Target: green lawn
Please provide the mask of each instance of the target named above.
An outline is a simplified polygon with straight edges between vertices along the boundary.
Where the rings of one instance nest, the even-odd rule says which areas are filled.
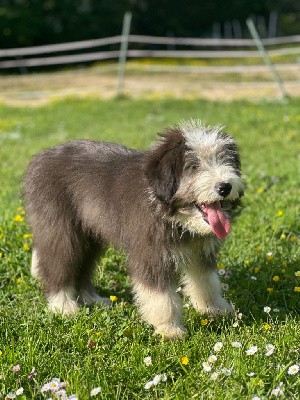
[[[0,105],[0,208],[0,397],[13,398],[16,392],[19,399],[41,399],[56,398],[50,392],[40,393],[43,385],[55,378],[67,383],[66,390],[68,396],[75,394],[81,400],[92,398],[91,390],[101,387],[93,393],[97,399],[213,399],[251,399],[257,396],[262,399],[284,398],[290,400],[299,399],[300,383],[300,341],[299,186],[299,159],[300,99],[291,100],[288,104],[277,102],[223,102],[164,100],[114,100],[106,101],[65,99],[61,102],[35,108],[12,108]],[[219,266],[226,297],[233,302],[240,316],[235,320],[221,318],[214,320],[204,315],[198,315],[186,301],[185,318],[188,334],[183,341],[167,342],[152,334],[152,328],[143,323],[132,301],[124,257],[110,249],[102,261],[95,279],[96,286],[102,294],[117,297],[108,311],[95,307],[82,309],[76,317],[63,319],[48,313],[40,286],[30,277],[29,268],[32,237],[23,212],[20,191],[21,176],[32,155],[43,148],[75,138],[90,138],[120,142],[138,148],[146,148],[154,140],[156,132],[169,125],[190,117],[203,119],[207,124],[222,124],[236,138],[241,150],[243,170],[248,187],[244,201],[244,205],[220,254]],[[151,365],[146,365],[143,359],[151,356]]]

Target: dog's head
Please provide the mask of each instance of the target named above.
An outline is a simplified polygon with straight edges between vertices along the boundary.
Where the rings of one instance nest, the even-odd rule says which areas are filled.
[[[164,212],[167,218],[179,224],[184,229],[196,234],[207,235],[213,234],[222,239],[230,232],[230,211],[235,208],[244,192],[244,184],[241,178],[240,166],[240,159],[237,146],[232,137],[222,131],[221,127],[206,127],[199,121],[190,121],[181,124],[160,134],[160,140],[156,147],[148,153],[145,167],[145,171],[152,198]]]

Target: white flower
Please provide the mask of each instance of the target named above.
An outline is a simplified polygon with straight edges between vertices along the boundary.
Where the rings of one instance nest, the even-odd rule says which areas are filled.
[[[243,315],[242,313],[238,313],[237,316],[237,318],[241,320]]]
[[[161,375],[161,380],[162,382],[166,382],[168,378],[167,376],[168,375],[164,373],[164,374]]]
[[[283,392],[281,388],[279,387],[272,389],[271,394],[272,396],[279,397],[283,395]]]
[[[219,268],[218,273],[220,276],[224,276],[226,272],[225,269],[220,269]]]
[[[237,320],[236,322],[234,322],[232,326],[235,328],[239,326],[239,324]]]
[[[144,387],[147,391],[148,390],[153,386],[153,381],[150,381],[146,383]]]
[[[246,374],[247,376],[251,377],[255,376],[255,373],[254,372],[250,372]]]
[[[257,277],[255,276],[251,276],[250,279],[254,281],[257,281]]]
[[[78,400],[78,399],[77,395],[73,394],[69,396],[68,399],[69,400]]]
[[[160,383],[161,381],[162,376],[159,374],[157,375],[155,375],[153,379],[153,385],[156,385]]]
[[[213,348],[215,352],[219,352],[223,347],[223,346],[222,342],[217,342],[214,346],[214,348]]]
[[[101,388],[100,387],[96,387],[92,389],[90,393],[90,396],[96,396],[101,392]]]
[[[18,396],[22,395],[24,391],[23,387],[20,387],[20,388],[16,390],[16,395]]]
[[[143,359],[145,360],[143,360],[145,365],[148,366],[152,365],[152,360],[151,356],[148,356]]]
[[[280,312],[280,309],[279,308],[275,308],[274,307],[273,312],[278,313]]]
[[[224,291],[228,291],[229,289],[229,285],[226,283],[221,283],[222,290]]]
[[[217,372],[213,372],[210,377],[210,378],[212,381],[216,381],[219,375],[219,373]]]
[[[266,351],[265,355],[268,356],[272,355],[275,349],[275,346],[271,344],[266,344]]]
[[[253,355],[258,351],[258,347],[256,346],[252,346],[247,350],[246,351],[246,355]]]
[[[259,396],[255,396],[250,399],[252,400],[261,400],[261,398]]]
[[[235,348],[241,348],[242,347],[242,343],[237,341],[235,341],[231,343],[231,346]]]
[[[290,366],[288,370],[288,374],[290,375],[294,375],[298,373],[300,368],[299,365],[295,364],[291,366]]]
[[[15,399],[16,398],[16,394],[12,392],[9,392],[6,396],[7,399]]]
[[[211,355],[208,357],[208,361],[209,363],[213,363],[217,361],[217,356],[215,355]]]
[[[224,367],[225,368],[222,368],[221,372],[226,376],[230,376],[232,373],[233,372],[229,369]]]
[[[212,368],[210,364],[208,363],[210,362],[203,362],[202,365],[205,372],[210,372]]]
[[[271,309],[271,307],[267,306],[265,306],[263,310],[265,313],[270,313]]]

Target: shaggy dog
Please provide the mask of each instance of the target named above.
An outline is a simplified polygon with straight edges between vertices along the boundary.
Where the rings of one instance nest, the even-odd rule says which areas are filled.
[[[110,303],[107,299],[98,296],[90,281],[96,264],[108,244],[124,250],[136,300],[144,319],[154,326],[156,332],[170,338],[181,337],[184,333],[181,299],[177,291],[177,276],[181,276],[184,292],[199,313],[221,314],[233,311],[232,306],[222,297],[220,284],[216,271],[216,253],[222,241],[230,231],[230,211],[238,205],[244,190],[240,169],[240,159],[235,141],[219,127],[205,127],[200,121],[188,121],[160,133],[158,143],[148,151],[132,150],[118,144],[85,140],[74,140],[42,152],[33,158],[24,177],[24,192],[27,214],[34,236],[34,249],[32,259],[32,274],[43,282],[49,307],[52,311],[67,314],[74,314],[81,304],[100,303]]]

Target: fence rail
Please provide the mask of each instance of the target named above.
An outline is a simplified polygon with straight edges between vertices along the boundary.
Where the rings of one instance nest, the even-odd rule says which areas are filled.
[[[120,54],[120,50],[99,51],[77,54],[57,55],[49,57],[29,57],[31,56],[44,54],[77,51],[111,45],[120,45],[122,41],[122,35],[98,39],[32,47],[8,49],[0,49],[0,58],[4,59],[0,64],[0,69],[18,68],[25,67],[33,67],[90,62],[111,59],[117,59]],[[204,47],[231,48],[242,47],[256,47],[252,39],[220,39],[182,38],[147,36],[135,35],[129,35],[128,44],[135,44],[177,46]],[[146,57],[161,58],[237,58],[260,57],[259,52],[255,50],[183,50],[168,49],[164,50],[150,50],[130,49],[127,53],[127,57],[134,58],[142,58]],[[268,50],[269,55],[276,56],[300,54],[300,47],[294,45],[300,43],[300,35],[263,39],[262,41],[265,46],[283,45],[288,44],[294,46]]]

